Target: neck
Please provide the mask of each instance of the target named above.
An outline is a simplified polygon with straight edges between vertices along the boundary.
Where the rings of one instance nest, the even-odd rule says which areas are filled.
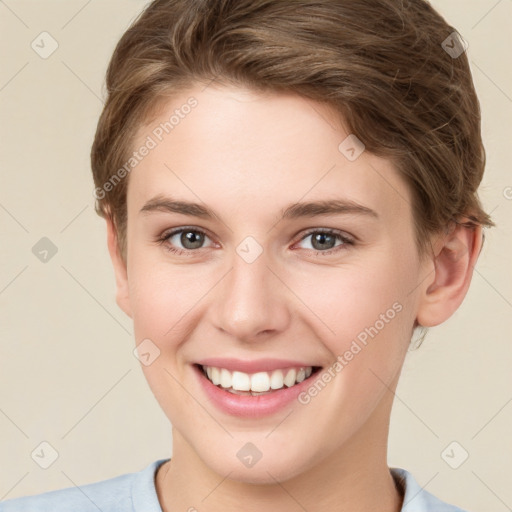
[[[269,512],[286,510],[290,512],[301,512],[305,510],[351,512],[355,510],[362,512],[401,512],[403,497],[396,485],[387,465],[387,443],[391,397],[388,407],[381,408],[374,413],[357,433],[337,450],[306,471],[286,481],[260,485],[231,480],[225,475],[218,474],[205,465],[193,448],[177,431],[173,432],[173,459],[161,466],[156,479],[157,494],[164,512],[179,510],[199,510],[203,512],[228,512],[241,510],[255,512],[264,509]],[[387,419],[381,416],[387,412]]]

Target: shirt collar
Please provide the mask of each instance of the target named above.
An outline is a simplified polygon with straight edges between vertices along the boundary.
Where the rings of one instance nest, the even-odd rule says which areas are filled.
[[[401,512],[464,512],[463,510],[447,503],[443,502],[421,487],[410,472],[402,468],[392,467],[390,471],[397,485],[402,489],[403,497],[403,503]]]
[[[421,487],[410,472],[402,468],[392,467],[390,471],[397,485],[402,490],[403,502],[401,512],[464,512],[463,510],[443,502],[438,499]],[[162,512],[156,490],[155,476],[159,466],[171,459],[160,459],[150,464],[137,475],[133,482],[131,492],[131,496],[134,512]]]

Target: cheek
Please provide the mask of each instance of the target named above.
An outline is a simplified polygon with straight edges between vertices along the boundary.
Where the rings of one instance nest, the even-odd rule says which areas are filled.
[[[408,283],[413,280],[404,273],[400,262],[384,261],[375,257],[373,262],[311,271],[306,277],[298,275],[289,277],[290,286],[316,316],[319,323],[324,325],[322,331],[328,333],[327,339],[342,340],[352,339],[367,328],[376,324],[379,331],[383,330],[404,315],[398,314],[407,307],[410,301]]]
[[[208,275],[201,275],[199,267],[195,265],[185,265],[168,264],[161,259],[157,262],[140,255],[134,254],[129,279],[130,302],[132,307],[135,333],[137,342],[144,338],[171,341],[189,322],[208,287]]]
[[[381,388],[382,384],[375,375],[379,376],[388,384],[401,366],[408,347],[415,316],[414,298],[411,292],[417,280],[413,253],[375,251],[362,261],[344,266],[313,269],[306,277],[289,275],[291,286],[313,314],[308,314],[310,327],[329,351],[334,361],[341,356],[342,371],[335,374],[344,376],[336,380],[358,384],[357,389],[364,394],[368,394],[370,389]]]
[[[302,287],[297,293],[316,315],[309,315],[313,332],[320,336],[321,341],[332,355],[332,363],[324,372],[327,384],[315,381],[302,397],[302,402],[309,410],[311,417],[323,418],[335,444],[340,440],[337,431],[340,417],[353,418],[346,423],[346,436],[350,435],[362,425],[383,399],[389,395],[389,389],[398,375],[409,345],[410,328],[414,319],[414,306],[407,294],[410,290],[407,283],[413,276],[404,274],[403,262],[390,258],[385,261],[380,257],[373,262],[360,267],[328,269],[320,274],[312,274],[302,281]],[[300,289],[301,283],[296,278],[295,283],[296,289]]]
[[[136,344],[145,343],[152,357],[151,364],[141,364],[142,370],[154,396],[173,425],[179,425],[184,421],[177,411],[191,408],[190,397],[179,383],[184,382],[186,368],[180,359],[180,345],[188,339],[197,321],[200,301],[206,290],[197,284],[202,281],[196,272],[184,265],[180,266],[167,264],[161,260],[157,263],[141,254],[134,254],[131,260],[132,266],[129,278],[130,290],[130,298],[133,314],[134,333]]]

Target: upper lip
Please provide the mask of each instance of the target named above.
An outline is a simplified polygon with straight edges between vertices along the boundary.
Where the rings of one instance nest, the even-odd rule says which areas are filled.
[[[244,360],[232,358],[208,358],[196,362],[200,365],[227,369],[230,371],[239,371],[250,374],[253,373],[268,371],[267,372],[279,369],[296,368],[301,368],[319,366],[294,360],[276,359],[270,359],[270,358],[254,360]]]

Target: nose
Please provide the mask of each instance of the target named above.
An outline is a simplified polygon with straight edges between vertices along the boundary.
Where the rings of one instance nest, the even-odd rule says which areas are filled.
[[[255,261],[249,263],[235,253],[232,262],[232,267],[220,284],[213,308],[213,321],[216,328],[243,342],[259,342],[265,340],[282,332],[288,327],[291,317],[289,307],[290,293],[275,269],[270,267],[264,251]]]

